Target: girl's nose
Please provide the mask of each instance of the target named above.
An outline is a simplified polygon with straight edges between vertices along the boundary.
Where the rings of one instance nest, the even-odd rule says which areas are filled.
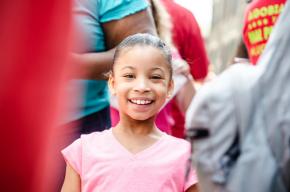
[[[138,78],[134,87],[134,91],[143,92],[151,91],[150,90],[150,88],[148,80],[145,78]]]

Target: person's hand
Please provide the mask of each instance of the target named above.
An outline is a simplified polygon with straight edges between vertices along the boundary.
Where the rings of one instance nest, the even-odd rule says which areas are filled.
[[[211,80],[215,79],[216,75],[217,76],[213,71],[209,71],[204,81],[205,82],[211,81]]]
[[[173,70],[175,74],[179,74],[183,75],[188,78],[188,79],[193,80],[192,76],[190,72],[190,68],[186,61],[180,58],[176,58],[178,59],[173,59]]]
[[[250,60],[248,58],[244,58],[234,57],[234,61],[235,65],[237,63],[243,63],[250,64]]]
[[[82,78],[88,79],[92,79],[97,80],[95,79],[107,80],[108,78],[107,74],[111,69],[113,63],[113,59],[115,50],[114,48],[103,52],[96,52],[77,54],[79,53],[71,53],[70,56],[71,62],[74,66],[77,73],[77,77]]]

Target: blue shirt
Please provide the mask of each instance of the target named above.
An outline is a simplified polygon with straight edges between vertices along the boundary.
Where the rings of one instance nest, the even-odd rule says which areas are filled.
[[[85,45],[80,52],[100,52],[105,51],[105,42],[104,35],[101,24],[107,22],[120,19],[124,17],[142,10],[148,7],[147,1],[141,0],[75,0],[75,3],[73,11],[74,16],[76,20],[76,25],[78,29],[81,29],[82,35],[82,39]],[[84,96],[83,94],[84,101],[80,103],[77,107],[78,113],[74,115],[70,120],[76,120],[101,110],[108,106],[109,106],[109,97],[107,85],[107,81],[103,80],[74,80],[74,85],[81,86],[84,91]]]

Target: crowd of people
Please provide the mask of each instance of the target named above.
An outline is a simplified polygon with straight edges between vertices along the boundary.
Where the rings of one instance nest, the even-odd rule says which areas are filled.
[[[134,159],[145,151],[149,153],[157,144],[163,140],[163,133],[184,139],[185,130],[184,126],[186,110],[193,99],[196,91],[193,82],[203,80],[207,77],[209,63],[200,30],[192,13],[171,0],[152,0],[147,2],[142,1],[106,2],[99,1],[97,5],[98,11],[80,1],[75,8],[74,14],[81,22],[80,28],[85,30],[84,36],[89,40],[84,44],[89,46],[84,53],[79,53],[80,57],[90,58],[91,65],[100,61],[98,54],[109,54],[102,68],[95,64],[99,71],[95,77],[91,76],[84,86],[85,93],[84,95],[85,101],[81,103],[80,111],[82,115],[78,117],[76,126],[80,127],[80,134],[90,134],[87,136],[83,136],[63,151],[67,164],[66,178],[63,187],[63,191],[69,191],[74,188],[90,191],[97,189],[108,191],[115,191],[120,187],[130,191],[137,189],[147,191],[159,191],[168,187],[173,191],[196,191],[197,178],[186,180],[187,161],[180,161],[179,166],[173,166],[170,174],[159,177],[157,173],[163,166],[156,167],[159,161],[145,165],[149,161],[139,157],[138,168],[132,169],[130,158]],[[274,1],[269,4],[261,1],[249,2],[245,15],[245,21],[243,33],[243,42],[247,49],[247,54],[237,56],[241,57],[248,56],[251,63],[255,64],[265,45],[274,24],[282,10],[285,0],[278,2]],[[172,153],[173,158],[169,163],[167,157],[157,157],[161,154],[152,154],[151,158],[163,159],[164,164],[173,164],[179,156],[174,152],[183,150],[177,148],[181,140],[176,140],[176,148]],[[150,61],[145,58],[157,58],[150,49],[159,49],[163,42],[168,45],[168,49],[159,50],[159,55],[163,60]],[[112,158],[128,161],[124,164],[105,164]],[[111,176],[115,174],[119,176],[126,174],[120,182],[115,183]],[[107,78],[104,74],[109,72],[110,98],[110,103],[106,83]],[[147,175],[156,175],[155,182],[146,181]],[[160,151],[166,151],[171,145],[168,139],[166,148],[160,144]],[[137,20],[143,25],[132,25],[127,19],[132,17],[131,22]],[[162,62],[173,66],[166,70],[162,69]],[[128,157],[122,155],[116,145],[117,143],[126,153]],[[183,83],[173,86],[172,79],[176,82],[183,81]],[[148,35],[137,35],[129,36],[135,33],[147,33]],[[174,180],[174,174],[184,180]],[[158,36],[161,40],[155,39],[148,34]],[[157,66],[151,66],[151,72],[148,68],[153,62]],[[164,91],[157,84],[167,87]],[[163,99],[159,98],[160,92],[164,94]],[[98,30],[102,29],[102,33],[94,34]],[[86,14],[78,11],[82,8]],[[107,151],[112,157],[102,152]],[[159,99],[164,101],[157,105]],[[142,14],[142,20],[137,19]],[[89,65],[82,62],[80,65]],[[114,47],[120,43],[116,50]],[[86,61],[85,58],[78,61]],[[99,146],[96,150],[93,146]],[[194,172],[194,168],[188,169]],[[98,170],[103,174],[97,174]],[[127,34],[122,34],[125,30]],[[186,183],[190,181],[190,186]]]
[[[187,128],[185,124],[189,108],[199,91],[195,85],[199,84],[201,88],[209,81],[216,81],[208,77],[210,64],[201,31],[193,13],[172,0],[74,0],[70,5],[68,0],[58,8],[67,7],[66,17],[58,21],[51,17],[51,29],[61,26],[66,29],[51,41],[52,46],[48,50],[55,62],[50,68],[58,69],[58,77],[53,82],[59,86],[51,86],[51,82],[46,84],[50,91],[45,92],[44,104],[56,106],[61,88],[66,91],[66,105],[44,114],[51,115],[63,110],[66,116],[51,123],[48,119],[42,119],[40,112],[38,126],[57,124],[58,130],[63,130],[63,140],[57,148],[57,152],[52,153],[59,162],[54,177],[49,173],[48,166],[44,170],[45,175],[54,180],[49,188],[64,192],[79,191],[109,191],[144,192],[148,191],[196,192],[205,188],[200,187],[196,164],[192,163],[192,143],[186,140]],[[245,10],[242,36],[233,63],[245,62],[254,66],[258,63],[276,22],[288,0],[249,0]],[[75,72],[68,80],[64,81],[60,71],[69,65]],[[44,51],[35,49],[35,53],[40,53],[39,62],[45,63]],[[42,43],[42,37],[34,34],[35,46]],[[65,39],[65,43],[58,47],[55,43],[60,39]],[[32,184],[27,189],[43,190],[45,185],[35,189]],[[72,28],[74,40],[66,36]],[[72,9],[72,21],[68,16]],[[54,52],[60,50],[63,57]],[[0,48],[6,51],[5,43]],[[46,72],[42,71],[36,79]],[[46,70],[51,76],[53,71]],[[47,131],[49,137],[54,135]],[[34,92],[42,92],[40,88]],[[72,23],[71,29],[67,23]],[[41,175],[33,173],[34,177]]]

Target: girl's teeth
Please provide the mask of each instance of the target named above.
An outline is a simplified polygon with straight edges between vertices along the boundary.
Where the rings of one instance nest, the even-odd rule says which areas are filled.
[[[134,103],[140,105],[148,104],[152,102],[148,100],[130,100]]]

